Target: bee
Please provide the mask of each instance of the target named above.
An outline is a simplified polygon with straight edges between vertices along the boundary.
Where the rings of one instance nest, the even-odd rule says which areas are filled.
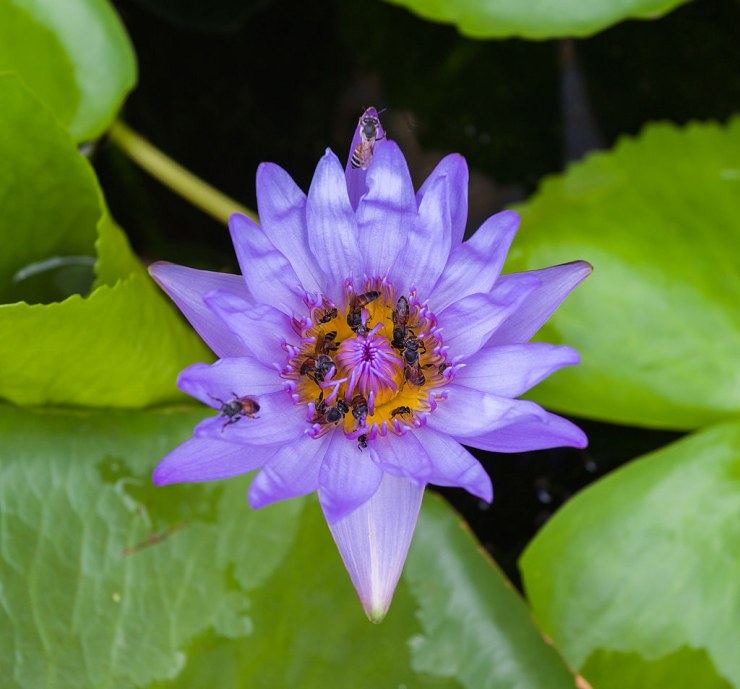
[[[363,434],[358,437],[358,449],[361,450],[368,447],[368,439],[366,434]]]
[[[349,411],[349,407],[343,399],[339,398],[334,406],[328,406],[323,399],[323,389],[317,401],[314,421],[321,423],[331,423],[335,424],[342,420]]]
[[[336,308],[333,307],[329,309],[325,309],[324,313],[318,320],[318,324],[324,324],[329,322],[333,319],[337,317],[338,313]]]
[[[400,351],[404,349],[408,330],[407,325],[409,317],[409,306],[408,301],[405,296],[401,296],[396,303],[396,307],[392,312],[392,320],[394,324],[393,335],[391,345]]]
[[[360,129],[360,141],[353,151],[351,159],[351,165],[353,169],[360,169],[367,170],[372,160],[375,142],[381,140],[385,137],[384,132],[378,139],[378,133],[380,126],[380,121],[376,114],[370,114],[374,112],[374,108],[368,108],[359,119]]]
[[[399,406],[391,411],[391,417],[410,415],[413,411],[407,406]]]
[[[349,308],[347,315],[347,323],[351,330],[357,334],[362,335],[367,334],[368,329],[363,322],[362,315],[363,308],[380,296],[380,292],[373,290],[359,295],[355,295],[351,298]]]
[[[354,419],[359,423],[364,423],[364,419],[368,413],[368,402],[364,395],[358,394],[351,399],[350,405]]]
[[[406,364],[404,367],[404,377],[412,386],[420,387],[425,384],[426,378],[418,362],[412,365]]]
[[[323,382],[325,378],[335,366],[333,359],[328,354],[340,346],[334,343],[337,335],[337,331],[330,331],[325,333],[320,333],[317,339],[313,355],[307,356],[300,368],[300,375],[304,375],[317,384]]]
[[[232,392],[233,397],[230,401],[226,402],[216,397],[210,396],[222,405],[219,410],[223,417],[227,419],[222,428],[222,433],[227,426],[235,424],[245,416],[249,418],[257,418],[256,413],[260,410],[260,406],[254,398],[246,396],[239,397],[236,393]]]
[[[424,342],[416,336],[412,330],[408,330],[410,336],[405,339],[403,343],[402,356],[403,356],[404,364],[410,366],[419,365],[419,356],[427,351]]]

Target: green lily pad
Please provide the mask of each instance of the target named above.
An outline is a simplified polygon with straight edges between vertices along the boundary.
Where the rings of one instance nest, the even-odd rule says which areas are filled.
[[[402,5],[425,19],[456,25],[462,34],[477,38],[497,38],[518,37],[530,39],[542,39],[573,36],[580,37],[589,36],[625,19],[654,19],[666,13],[687,0],[593,0],[584,3],[578,0],[561,0],[557,2],[537,2],[533,0],[459,0],[452,2],[441,0],[390,0],[395,4]]]
[[[580,351],[583,364],[561,372],[536,388],[535,397],[545,405],[576,415],[634,425],[682,430],[700,427],[740,412],[740,270],[737,256],[740,249],[740,118],[724,126],[697,123],[681,129],[669,124],[652,124],[637,138],[623,138],[612,151],[595,153],[560,176],[549,178],[523,209],[522,226],[506,269],[525,270],[584,258],[594,265],[593,275],[571,295],[537,336],[543,340],[568,343]]]
[[[135,84],[137,76],[135,55],[126,31],[108,0],[10,0],[0,4],[0,71],[15,71],[41,101],[48,105],[69,128],[77,141],[92,139],[104,132],[113,120],[126,95]]]
[[[247,478],[196,485],[153,486],[148,475],[164,453],[187,438],[204,412],[187,407],[144,411],[45,411],[0,406],[0,526],[3,536],[0,543],[0,673],[12,688],[193,687],[220,686],[251,688],[345,686],[360,689],[387,686],[469,688],[573,689],[574,677],[533,626],[527,608],[459,525],[459,518],[438,498],[426,499],[406,573],[386,620],[380,626],[368,623],[314,497],[283,502],[255,512],[246,505]]]
[[[181,398],[174,385],[178,372],[191,363],[213,357],[153,283],[129,246],[126,238],[109,217],[93,171],[86,159],[78,153],[73,139],[47,108],[40,105],[15,76],[0,76],[0,130],[14,134],[0,139],[0,239],[4,248],[0,255],[0,302],[0,339],[0,396],[19,404],[123,407],[142,406]],[[58,262],[67,267],[87,260],[86,275],[59,280]],[[83,283],[85,295],[69,290]]]
[[[520,561],[527,593],[537,619],[572,665],[598,688],[641,686],[651,689],[704,687],[715,689],[740,686],[740,657],[737,653],[737,633],[740,616],[740,590],[738,586],[740,523],[740,423],[733,421],[710,428],[627,465],[580,493],[551,519],[528,547]]]

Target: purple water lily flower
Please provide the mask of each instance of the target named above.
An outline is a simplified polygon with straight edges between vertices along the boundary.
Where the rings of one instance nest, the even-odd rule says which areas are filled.
[[[588,263],[576,262],[531,272],[501,275],[500,271],[519,222],[517,214],[508,210],[489,218],[467,242],[462,242],[467,212],[468,170],[461,155],[447,155],[415,194],[404,156],[379,125],[370,128],[360,119],[345,170],[329,149],[319,162],[307,197],[280,166],[264,163],[256,172],[260,226],[240,214],[231,217],[230,229],[243,277],[197,270],[166,263],[153,264],[151,272],[220,359],[216,363],[192,365],[179,376],[178,387],[219,412],[197,425],[193,437],[163,459],[153,474],[156,485],[222,479],[257,470],[247,495],[252,508],[317,491],[321,508],[367,615],[376,622],[386,615],[407,554],[426,485],[459,486],[486,501],[493,500],[490,476],[463,445],[498,452],[516,452],[562,446],[585,447],[585,434],[573,424],[518,396],[558,369],[580,361],[574,349],[528,341],[575,286],[591,272]]]

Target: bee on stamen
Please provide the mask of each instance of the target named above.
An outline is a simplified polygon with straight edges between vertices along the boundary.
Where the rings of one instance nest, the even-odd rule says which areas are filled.
[[[325,309],[323,314],[318,320],[318,324],[324,324],[329,322],[333,319],[337,317],[338,313],[338,309],[334,308]]]
[[[405,365],[404,370],[404,379],[414,386],[419,387],[424,385],[426,381],[426,378],[418,362],[412,365]]]
[[[368,402],[364,395],[358,394],[351,399],[350,405],[353,417],[360,425],[364,425],[364,420],[368,413]]]
[[[349,411],[349,407],[343,399],[337,398],[335,406],[328,406],[323,397],[323,389],[316,402],[316,412],[313,421],[319,423],[326,423],[335,424],[342,420]]]
[[[402,356],[405,364],[409,366],[419,365],[419,355],[427,352],[426,347],[423,341],[415,335],[413,331],[409,329],[408,332],[410,336],[406,338],[403,344]]]
[[[348,325],[353,332],[360,335],[366,335],[369,331],[365,323],[363,323],[363,308],[380,296],[380,292],[374,290],[358,295],[353,295],[351,299],[346,319]]]
[[[409,317],[409,303],[405,296],[402,296],[397,300],[396,307],[392,312],[392,320],[394,324],[392,340],[391,345],[396,349],[403,351],[405,342],[407,335],[407,325]]]
[[[408,406],[399,406],[391,411],[391,417],[393,418],[397,416],[401,416],[401,417],[409,415],[413,412]]]
[[[328,354],[339,347],[335,342],[337,331],[330,331],[325,333],[320,333],[316,341],[313,355],[308,355],[301,366],[300,371],[300,375],[306,376],[317,384],[323,382],[332,369],[336,369],[336,365]]]
[[[233,397],[230,401],[226,402],[214,396],[208,395],[213,399],[221,404],[219,411],[222,416],[227,419],[222,428],[222,433],[227,426],[235,424],[244,417],[251,418],[257,418],[256,413],[260,410],[260,406],[254,398],[247,396],[240,397],[236,393],[232,392]]]
[[[360,141],[353,151],[351,159],[351,165],[353,169],[360,169],[367,170],[372,160],[375,143],[378,140],[385,138],[385,133],[378,139],[378,130],[380,126],[379,118],[369,114],[369,109],[363,113],[359,120],[361,126],[360,131]]]

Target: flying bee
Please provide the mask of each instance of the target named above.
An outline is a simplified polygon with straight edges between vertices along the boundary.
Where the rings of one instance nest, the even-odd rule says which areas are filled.
[[[393,418],[397,416],[403,416],[410,415],[413,411],[407,406],[399,406],[391,411],[391,417]]]
[[[358,437],[358,449],[362,450],[363,448],[367,448],[368,446],[368,438],[366,434],[363,434]]]
[[[210,396],[222,405],[219,410],[222,416],[227,419],[222,428],[222,433],[227,426],[235,424],[244,417],[253,418],[257,418],[256,413],[260,410],[260,406],[254,398],[246,396],[239,397],[236,393],[232,392],[233,397],[230,401],[226,402],[216,397]]]
[[[353,169],[360,169],[367,170],[372,160],[375,143],[378,140],[385,138],[385,133],[378,137],[380,126],[380,122],[379,118],[375,112],[374,108],[368,108],[359,119],[360,129],[360,141],[353,151],[351,159],[351,165]]]
[[[342,420],[349,411],[349,407],[343,399],[337,398],[335,406],[328,406],[323,399],[323,390],[322,390],[317,401],[316,408],[316,412],[314,420],[319,423],[330,423],[335,424]]]
[[[357,334],[362,335],[367,335],[368,329],[363,322],[362,315],[363,308],[380,296],[380,292],[373,290],[357,295],[353,295],[350,301],[349,309],[347,315],[347,323],[351,330]]]
[[[404,374],[405,380],[415,387],[419,387],[423,386],[426,380],[420,365],[419,365],[418,361],[412,365],[405,365],[404,370]]]
[[[364,395],[358,394],[351,399],[350,405],[353,417],[358,423],[364,423],[364,419],[368,413],[368,402]]]
[[[318,324],[324,324],[329,322],[333,319],[337,317],[339,311],[333,307],[332,308],[326,309],[323,314],[318,320]]]

